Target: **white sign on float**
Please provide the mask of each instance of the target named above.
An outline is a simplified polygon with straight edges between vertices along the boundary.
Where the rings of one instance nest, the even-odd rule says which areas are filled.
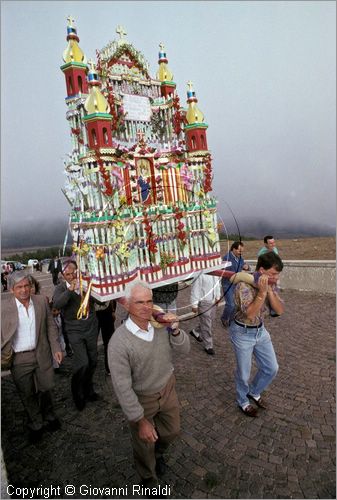
[[[149,98],[145,96],[140,96],[136,95],[124,94],[123,97],[123,106],[126,113],[125,119],[130,120],[146,122],[150,122],[152,113]]]

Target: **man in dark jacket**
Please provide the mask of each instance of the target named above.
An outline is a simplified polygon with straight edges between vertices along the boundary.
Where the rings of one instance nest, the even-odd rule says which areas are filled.
[[[48,273],[49,271],[52,275],[53,284],[56,286],[58,283],[58,277],[60,272],[62,272],[62,265],[60,259],[57,257],[53,257],[55,258],[51,260],[48,267]]]
[[[81,298],[78,286],[77,265],[75,261],[69,260],[64,265],[62,272],[65,281],[56,286],[53,297],[53,305],[56,309],[60,309],[63,317],[65,330],[70,342],[73,352],[73,374],[71,384],[72,393],[75,404],[78,410],[83,410],[87,401],[96,401],[98,396],[93,387],[93,377],[97,363],[97,349],[98,323],[94,307],[94,299],[90,297],[88,306],[89,310],[87,318],[79,319],[77,315],[81,304]]]

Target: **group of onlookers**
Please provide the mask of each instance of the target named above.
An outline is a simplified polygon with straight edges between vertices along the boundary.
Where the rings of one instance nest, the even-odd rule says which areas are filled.
[[[13,263],[4,263],[1,270],[1,279],[2,291],[7,291],[8,289],[8,277],[11,273],[15,271],[15,268]]]
[[[272,236],[266,236],[264,247],[259,251],[256,271],[251,275],[245,273],[240,281],[234,285],[230,278],[222,278],[222,286],[218,277],[201,273],[194,281],[191,288],[191,307],[199,321],[199,326],[186,333],[180,326],[176,310],[176,300],[179,289],[177,283],[152,290],[146,282],[138,280],[127,285],[124,298],[120,301],[126,312],[121,325],[115,330],[116,300],[103,303],[88,295],[83,302],[80,291],[77,264],[73,259],[62,263],[56,258],[50,262],[49,269],[55,286],[52,301],[41,295],[39,281],[22,271],[12,273],[9,277],[9,288],[12,294],[2,307],[2,366],[9,368],[28,417],[29,438],[31,442],[38,442],[46,430],[52,432],[58,430],[61,424],[54,411],[52,394],[54,370],[58,368],[66,354],[72,358],[71,392],[76,409],[83,411],[87,403],[99,400],[101,396],[95,391],[93,380],[97,362],[97,340],[100,329],[104,347],[105,374],[110,375],[115,393],[129,422],[135,465],[144,487],[154,488],[158,483],[158,477],[165,473],[166,467],[164,452],[180,431],[179,403],[175,388],[174,370],[171,357],[173,349],[186,354],[190,351],[190,337],[200,342],[208,355],[214,356],[212,327],[216,306],[224,296],[225,306],[220,319],[224,327],[228,328],[236,359],[235,379],[237,404],[247,417],[257,417],[259,409],[267,409],[267,403],[263,392],[277,374],[278,366],[270,336],[264,325],[264,317],[270,313],[275,317],[283,313],[283,303],[278,293],[277,284],[283,266]],[[238,241],[233,243],[223,260],[230,264],[226,269],[236,274],[250,269],[243,259],[243,242]],[[250,376],[253,354],[257,365],[257,371],[252,382]]]

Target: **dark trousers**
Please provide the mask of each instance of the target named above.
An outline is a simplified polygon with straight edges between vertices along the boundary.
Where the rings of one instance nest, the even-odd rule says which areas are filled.
[[[71,346],[70,344],[68,335],[66,331],[64,319],[62,314],[62,312],[60,316],[61,318],[61,322],[62,334],[64,339],[66,351],[67,355],[69,355],[69,351],[71,351]]]
[[[70,341],[73,352],[72,365],[73,374],[71,384],[74,401],[81,401],[94,393],[93,384],[93,377],[97,363],[97,344],[98,330],[94,327],[91,331],[81,332],[68,332],[68,336]]]
[[[105,368],[106,372],[110,372],[108,361],[107,350],[109,341],[114,331],[115,320],[112,314],[112,308],[111,303],[106,309],[96,312],[96,316],[98,321],[98,330],[101,331],[104,349],[104,358]]]
[[[180,418],[179,403],[175,388],[175,378],[173,374],[166,385],[161,392],[145,396],[137,395],[138,399],[144,410],[144,417],[148,419],[154,426],[158,435],[158,440],[154,443],[147,443],[140,439],[138,435],[138,424],[130,424],[133,452],[136,470],[142,479],[157,478],[155,469],[157,457],[163,454],[170,444],[178,435],[180,431]]]
[[[53,371],[52,364],[49,371],[41,371],[37,363],[34,350],[30,352],[20,353],[14,354],[14,361],[11,370],[12,376],[25,410],[28,417],[28,428],[34,431],[42,429],[44,422],[51,422],[57,418],[54,411],[51,389],[53,385]]]
[[[52,275],[53,284],[56,286],[58,283],[58,277],[59,271],[54,272],[53,270]]]

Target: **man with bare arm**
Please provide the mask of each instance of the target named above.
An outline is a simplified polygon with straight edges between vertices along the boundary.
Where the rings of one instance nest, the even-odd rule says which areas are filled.
[[[276,284],[283,267],[281,259],[273,252],[262,254],[258,259],[256,269],[259,275],[256,287],[243,282],[237,283],[235,291],[235,300],[236,308],[234,319],[230,325],[229,331],[237,362],[235,377],[237,400],[239,407],[247,417],[257,417],[258,411],[251,403],[255,403],[258,408],[267,409],[267,403],[262,397],[262,393],[272,381],[278,372],[278,365],[270,335],[264,325],[264,317],[269,313],[274,317],[282,314],[285,308],[279,296]],[[258,368],[254,378],[250,383],[250,378],[253,354]]]

